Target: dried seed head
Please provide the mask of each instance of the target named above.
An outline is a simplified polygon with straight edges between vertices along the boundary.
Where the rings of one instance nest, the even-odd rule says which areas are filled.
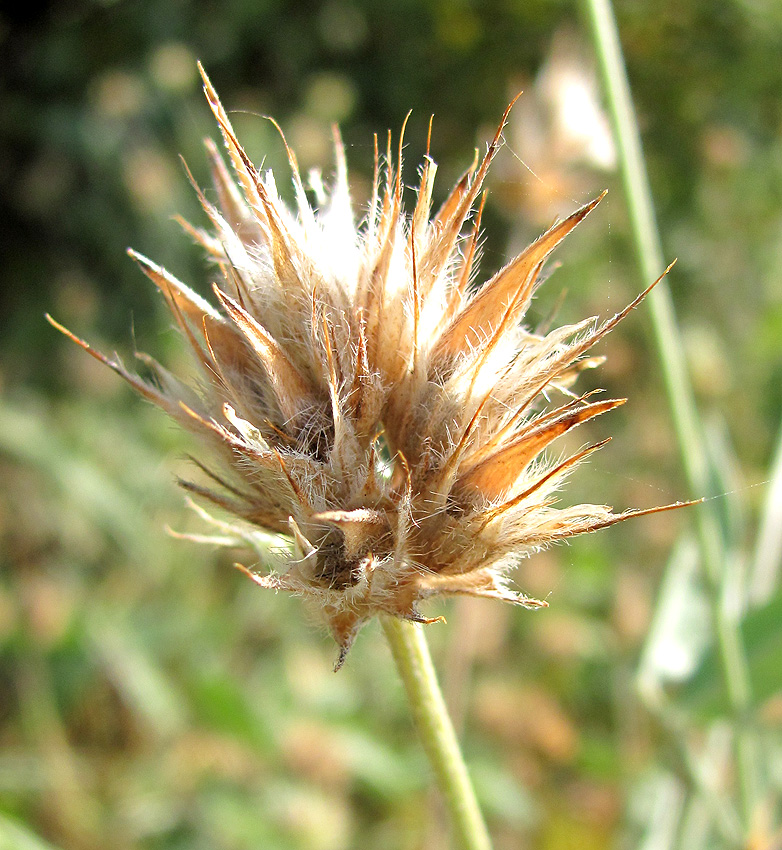
[[[147,382],[57,326],[212,447],[221,471],[206,470],[216,487],[183,483],[189,491],[220,506],[247,525],[288,537],[291,551],[276,572],[248,574],[261,586],[292,591],[312,601],[341,647],[340,663],[362,623],[381,612],[424,623],[417,604],[431,596],[461,594],[496,598],[534,609],[545,604],[507,588],[506,573],[519,554],[650,511],[615,512],[602,505],[556,508],[554,495],[567,472],[604,443],[594,444],[555,464],[542,454],[556,438],[583,422],[623,403],[622,399],[595,401],[568,391],[579,371],[601,361],[587,354],[646,294],[602,325],[594,319],[535,335],[521,324],[547,256],[598,203],[602,195],[550,229],[476,291],[471,288],[482,204],[473,214],[488,168],[499,148],[509,106],[482,161],[474,163],[433,216],[430,207],[435,164],[426,157],[412,216],[402,211],[401,154],[394,164],[389,149],[382,175],[377,156],[372,201],[364,224],[354,224],[342,144],[336,137],[337,176],[329,194],[316,179],[312,188],[320,207],[310,205],[293,153],[289,150],[297,207],[292,211],[279,199],[272,174],[258,172],[241,146],[205,73],[205,92],[221,130],[234,177],[211,142],[207,142],[218,206],[198,194],[212,226],[210,233],[184,224],[220,268],[221,280],[213,286],[220,311],[148,259],[130,252],[162,293],[204,373],[199,391],[186,387],[152,359],[144,357],[158,380]],[[550,410],[548,393],[563,392],[562,405]]]

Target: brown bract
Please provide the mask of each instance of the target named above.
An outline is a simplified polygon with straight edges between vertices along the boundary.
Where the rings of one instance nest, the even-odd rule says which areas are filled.
[[[360,227],[353,219],[343,148],[335,133],[336,177],[328,194],[316,178],[313,207],[289,149],[297,207],[292,211],[280,200],[271,173],[257,170],[239,143],[214,89],[203,73],[206,95],[219,125],[232,170],[208,141],[217,204],[197,190],[211,225],[209,232],[184,224],[221,270],[214,291],[219,310],[142,255],[130,252],[164,296],[204,375],[198,390],[186,387],[150,357],[142,357],[157,379],[146,381],[53,323],[212,447],[212,460],[198,463],[214,484],[183,483],[188,490],[216,504],[243,523],[289,537],[290,554],[279,571],[249,574],[260,586],[291,591],[307,598],[328,624],[344,656],[362,623],[380,612],[425,623],[417,604],[431,596],[460,594],[501,599],[532,609],[546,604],[509,589],[505,577],[516,558],[555,541],[602,528],[629,517],[677,506],[619,513],[599,504],[556,508],[555,494],[569,470],[605,443],[589,446],[556,463],[545,456],[550,443],[572,428],[623,403],[623,399],[598,401],[569,391],[579,371],[601,362],[587,353],[647,294],[607,321],[588,320],[537,335],[522,325],[546,258],[601,199],[602,195],[554,226],[479,288],[472,286],[483,200],[477,203],[490,164],[499,149],[509,106],[483,159],[468,170],[436,213],[430,212],[435,163],[425,157],[412,215],[402,210],[401,157],[376,158],[373,198]],[[557,407],[548,400],[559,392],[563,400]]]

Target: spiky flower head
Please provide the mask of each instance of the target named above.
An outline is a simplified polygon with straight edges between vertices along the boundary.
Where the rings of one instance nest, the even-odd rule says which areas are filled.
[[[256,169],[238,141],[218,97],[204,73],[205,91],[227,149],[233,177],[214,145],[207,141],[218,205],[198,194],[212,226],[208,232],[185,225],[219,267],[215,307],[151,261],[130,252],[162,293],[203,371],[198,389],[188,388],[148,356],[141,355],[157,378],[149,382],[72,337],[170,415],[209,442],[220,466],[199,462],[215,486],[185,483],[188,490],[214,503],[244,523],[290,538],[290,554],[279,571],[249,574],[260,586],[294,592],[309,600],[329,626],[344,656],[361,625],[378,613],[429,623],[417,607],[422,600],[441,595],[492,597],[532,609],[546,604],[509,589],[506,575],[518,557],[562,539],[601,528],[646,511],[615,512],[597,504],[557,508],[555,494],[567,472],[605,443],[592,444],[563,460],[547,460],[546,450],[559,435],[623,403],[623,399],[598,400],[569,391],[579,371],[601,361],[587,354],[645,295],[605,322],[590,319],[538,335],[522,324],[548,255],[597,204],[602,195],[550,229],[479,288],[472,286],[482,204],[477,202],[490,164],[500,147],[507,111],[483,158],[467,170],[435,214],[430,211],[436,165],[425,157],[412,215],[402,209],[401,149],[395,163],[389,150],[382,169],[377,155],[371,203],[362,224],[355,225],[342,146],[336,137],[336,176],[329,192],[316,177],[311,181],[312,205],[289,149],[297,207],[292,211],[280,200],[272,174]]]

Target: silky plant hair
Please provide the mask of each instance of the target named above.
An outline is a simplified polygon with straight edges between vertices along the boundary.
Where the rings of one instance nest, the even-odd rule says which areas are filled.
[[[336,174],[329,190],[314,173],[306,190],[293,153],[286,145],[296,196],[293,210],[280,199],[272,172],[258,170],[246,155],[203,69],[204,90],[221,132],[231,168],[207,139],[216,204],[195,187],[211,226],[208,231],[182,223],[206,251],[218,274],[211,303],[139,253],[129,252],[162,293],[201,370],[197,387],[186,386],[148,355],[138,355],[153,374],[151,381],[127,370],[118,357],[101,354],[50,319],[53,324],[201,439],[204,455],[195,461],[207,483],[181,482],[198,500],[214,503],[232,518],[217,523],[234,538],[254,541],[261,530],[280,540],[283,553],[246,572],[259,586],[300,594],[326,623],[340,647],[339,667],[361,625],[378,613],[429,624],[418,604],[431,597],[461,595],[496,598],[530,609],[546,605],[508,587],[508,573],[519,558],[561,540],[676,505],[617,513],[603,505],[558,506],[557,493],[568,473],[608,441],[588,445],[564,459],[549,457],[549,445],[572,428],[623,403],[625,399],[601,399],[571,390],[579,372],[602,361],[588,352],[642,300],[648,289],[618,314],[600,323],[595,317],[537,334],[522,323],[550,253],[599,202],[603,194],[551,228],[480,287],[475,284],[484,180],[501,143],[509,106],[482,159],[476,159],[433,215],[431,203],[436,166],[427,154],[421,167],[415,206],[409,214],[402,206],[401,154],[376,156],[371,202],[359,225],[351,204],[343,145],[335,132]]]

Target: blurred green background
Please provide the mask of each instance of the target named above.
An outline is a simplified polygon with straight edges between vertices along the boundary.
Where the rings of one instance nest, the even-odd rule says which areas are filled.
[[[0,314],[0,818],[0,847],[215,849],[447,848],[448,835],[387,649],[376,625],[365,628],[341,673],[331,673],[336,648],[293,599],[262,592],[230,567],[241,552],[217,552],[169,537],[165,530],[203,531],[173,481],[188,470],[188,438],[44,322],[45,311],[107,352],[115,348],[130,362],[136,347],[187,373],[185,352],[156,293],[124,253],[130,245],[207,294],[210,271],[172,216],[204,224],[178,154],[203,185],[208,181],[202,138],[217,135],[194,66],[202,60],[253,160],[272,166],[286,188],[283,144],[263,114],[278,119],[303,168],[331,169],[331,122],[338,122],[346,143],[355,200],[360,209],[372,174],[373,133],[397,132],[408,110],[405,181],[413,185],[432,113],[440,199],[493,131],[507,102],[523,88],[490,181],[482,278],[554,221],[608,186],[610,195],[558,252],[558,267],[535,302],[530,322],[613,314],[646,285],[634,267],[613,151],[579,5],[553,0],[350,2],[108,0],[39,4],[0,13],[0,169],[3,261]],[[720,685],[711,669],[686,542],[692,517],[681,511],[640,520],[538,555],[520,565],[515,583],[552,606],[537,615],[492,604],[432,604],[449,622],[427,630],[497,848],[683,847],[683,819],[659,834],[660,817],[685,810],[687,774],[679,747],[638,698],[639,672],[670,684],[699,741],[720,736]],[[696,390],[726,494],[722,505],[739,572],[758,568],[752,545],[766,499],[782,396],[782,9],[773,0],[669,0],[652,4],[618,2],[617,10],[667,256],[680,258],[671,280]],[[588,427],[590,438],[615,437],[597,461],[577,473],[563,499],[642,507],[697,495],[686,492],[643,306],[598,348],[609,359],[582,387],[603,386],[631,403]],[[772,789],[782,784],[781,628],[772,616],[758,638],[756,694]],[[668,631],[651,628],[668,557],[683,612]],[[762,566],[775,584],[774,546]]]

